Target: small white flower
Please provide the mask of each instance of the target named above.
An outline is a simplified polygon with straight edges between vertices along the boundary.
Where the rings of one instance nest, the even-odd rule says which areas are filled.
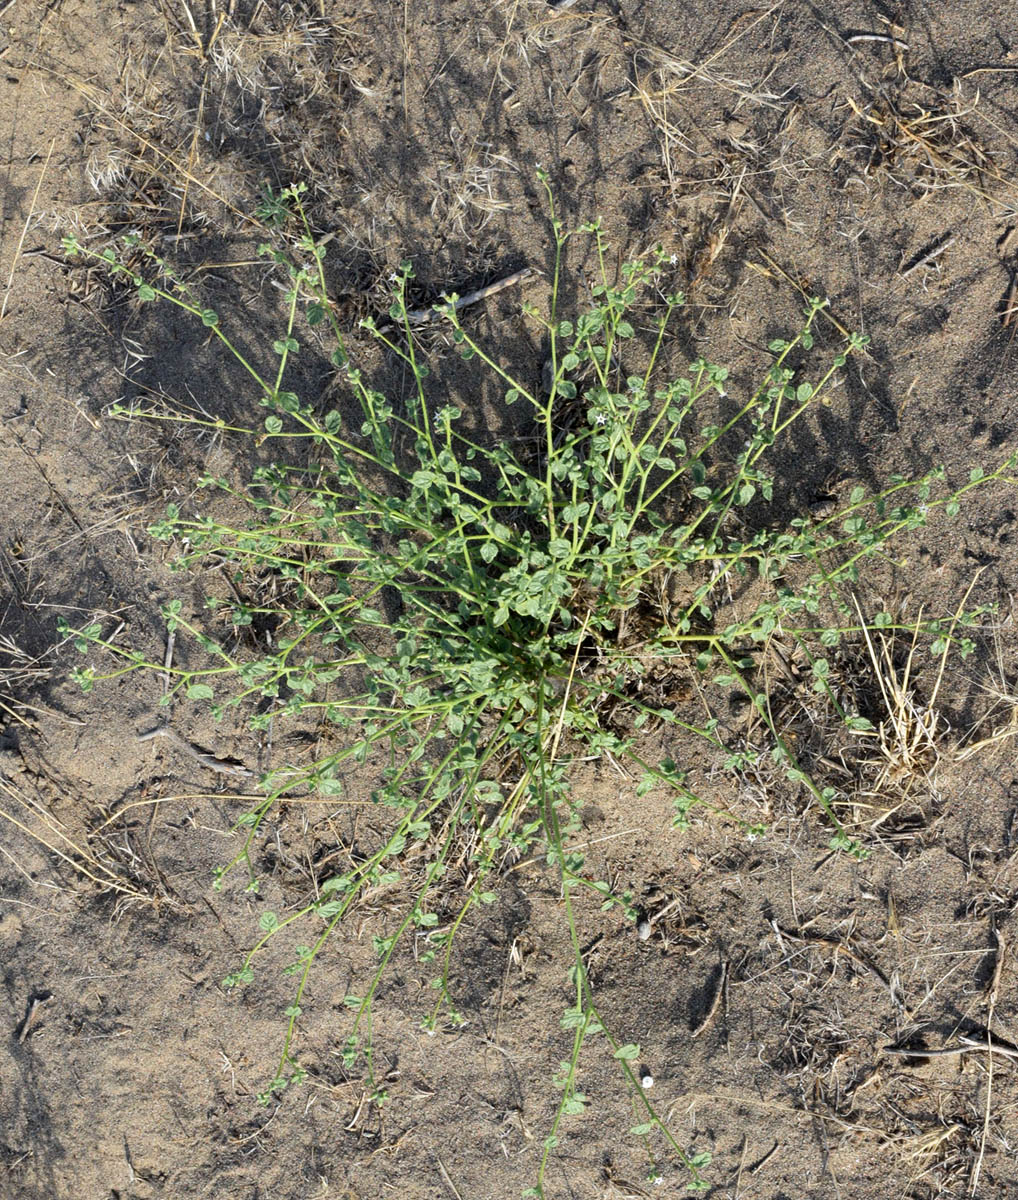
[[[669,263],[673,266],[677,264],[678,260],[678,255],[674,253],[669,256]]]
[[[606,413],[598,413],[595,419],[597,425],[602,426],[606,425],[608,419]]]

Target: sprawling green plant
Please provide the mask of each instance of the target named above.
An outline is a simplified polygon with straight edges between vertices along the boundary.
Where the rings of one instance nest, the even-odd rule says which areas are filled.
[[[223,710],[246,704],[254,729],[281,718],[315,719],[329,730],[321,758],[272,770],[262,778],[265,799],[239,819],[247,834],[236,858],[217,873],[216,888],[240,864],[257,890],[255,839],[281,796],[341,793],[340,771],[351,762],[377,772],[376,802],[392,811],[388,834],[374,854],[342,875],[320,881],[314,901],[282,918],[264,912],[261,936],[225,984],[248,983],[260,952],[285,929],[311,928],[286,970],[296,981],[281,1060],[263,1101],[303,1076],[293,1043],[313,964],[368,887],[398,880],[409,841],[428,844],[427,868],[411,885],[413,898],[390,937],[376,939],[378,968],[348,1004],[353,1011],[345,1062],[370,1061],[372,998],[404,932],[423,930],[435,968],[435,1003],[423,1026],[460,1022],[449,979],[455,936],[474,905],[491,903],[507,856],[541,855],[557,870],[575,956],[570,968],[575,999],[561,1021],[574,1040],[556,1082],[562,1093],[532,1193],[542,1196],[546,1164],[567,1117],[585,1108],[577,1076],[581,1047],[595,1033],[606,1039],[644,1116],[634,1132],[661,1135],[689,1172],[689,1187],[702,1188],[705,1157],[683,1151],[659,1117],[633,1070],[640,1048],[617,1040],[602,1020],[581,956],[573,899],[580,890],[635,917],[629,898],[590,876],[571,845],[581,807],[570,789],[570,764],[579,757],[610,755],[637,770],[639,795],[659,786],[671,790],[677,827],[701,805],[752,834],[763,832],[736,812],[698,793],[687,765],[648,746],[694,741],[736,777],[749,753],[720,714],[734,691],[757,710],[774,765],[823,812],[838,850],[866,854],[839,817],[839,796],[797,759],[772,710],[761,667],[763,649],[775,638],[806,651],[815,684],[850,731],[871,728],[829,682],[828,649],[863,628],[852,595],[862,564],[940,507],[953,514],[967,491],[1014,469],[1013,460],[950,491],[940,469],[869,494],[858,486],[831,515],[774,523],[767,453],[827,395],[863,338],[852,335],[813,382],[799,378],[824,301],[810,300],[797,335],[773,343],[761,384],[738,402],[726,394],[727,371],[700,358],[675,378],[664,366],[682,296],[663,291],[670,265],[660,252],[611,273],[600,226],[583,229],[601,268],[589,310],[566,320],[557,310],[566,233],[552,211],[555,257],[548,312],[527,311],[548,348],[541,386],[527,384],[541,364],[506,365],[464,325],[454,296],[436,309],[463,355],[503,382],[506,403],[526,406],[533,436],[506,439],[467,433],[460,405],[434,393],[408,310],[409,262],[395,279],[389,325],[363,324],[406,368],[413,390],[398,400],[375,391],[349,354],[326,290],[322,248],[311,235],[298,186],[268,197],[262,218],[277,229],[276,243],[262,249],[288,276],[286,329],[273,347],[279,361],[271,377],[259,372],[163,261],[132,239],[100,255],[142,302],[163,299],[195,315],[251,375],[266,413],[260,430],[137,406],[119,414],[211,426],[275,449],[279,455],[240,490],[215,477],[201,484],[243,502],[250,518],[234,527],[207,513],[170,508],[151,534],[178,547],[178,568],[225,564],[243,596],[276,596],[259,602],[210,599],[211,618],[187,620],[178,601],[164,610],[169,627],[189,633],[208,656],[203,666],[175,668],[170,691]],[[301,321],[333,334],[341,392],[357,419],[283,387]],[[120,660],[112,670],[87,665],[76,672],[83,686],[133,670],[163,671],[163,664],[110,643],[97,623],[75,633],[81,650],[101,647]],[[453,850],[473,846],[472,884],[457,912],[439,914],[430,907]],[[275,636],[262,652],[234,650],[216,626],[271,622]],[[938,654],[954,641],[965,653],[973,644],[957,632],[978,609],[923,624]],[[663,666],[694,681],[694,699],[665,701],[649,681]],[[893,630],[896,620],[881,612],[871,624]]]

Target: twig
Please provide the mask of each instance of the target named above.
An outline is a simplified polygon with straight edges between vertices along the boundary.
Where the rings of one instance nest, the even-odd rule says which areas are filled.
[[[461,1196],[454,1184],[441,1158],[436,1151],[431,1150],[434,1157],[440,1173],[444,1181],[452,1193],[456,1200],[462,1200]]]
[[[1018,1060],[1018,1049],[999,1044],[988,1035],[982,1039],[978,1039],[962,1036],[957,1045],[935,1048],[910,1048],[887,1046],[882,1049],[884,1053],[907,1058],[928,1058],[954,1056],[980,1052],[999,1055],[1014,1060]]]
[[[906,278],[921,267],[927,265],[956,243],[957,237],[951,233],[906,268],[899,272],[901,278]]]
[[[181,5],[186,15],[188,23],[190,27],[192,35],[200,47],[201,41],[194,19],[186,0],[181,0]]]
[[[141,807],[149,807],[154,808],[165,803],[190,801],[197,799],[213,799],[218,801],[226,798],[223,793],[195,792],[159,797],[148,797],[126,803],[109,816],[92,831],[95,836],[130,810]],[[240,801],[256,801],[265,799],[263,794],[237,792],[229,795],[229,799]],[[279,797],[279,803],[305,801],[307,797]],[[329,802],[335,802],[335,797],[328,797]],[[323,802],[327,799],[323,797]]]
[[[532,268],[527,267],[515,273],[455,300],[453,306],[456,311],[485,299],[530,277],[534,272]],[[412,326],[424,325],[442,315],[431,308],[407,311],[406,321]]]
[[[770,269],[782,277],[795,288],[804,299],[808,301],[810,296],[800,283],[764,251],[758,250],[760,256]],[[821,308],[818,315],[826,320],[847,340],[850,335],[849,330],[834,317],[827,308]],[[770,275],[770,271],[756,263],[749,261],[746,265],[765,275]],[[863,347],[857,353],[862,357],[872,361],[872,355]]]
[[[18,1045],[22,1045],[39,1019],[39,1009],[49,996],[36,996],[31,999],[27,1013],[21,1025],[17,1040]]]
[[[776,1141],[773,1147],[760,1159],[750,1168],[750,1175],[756,1175],[762,1169],[781,1148],[781,1143]]]
[[[979,1152],[970,1177],[969,1195],[976,1195],[989,1132],[993,1089],[993,1067],[992,1052],[994,1048],[991,1033],[1005,957],[1006,942],[994,924],[992,928],[997,947],[995,967],[988,992],[987,1031],[987,1066],[986,1095],[983,1124],[980,1141]]]
[[[874,42],[890,44],[897,51],[908,51],[910,47],[904,42],[889,35],[873,33],[860,33],[844,39],[847,45],[852,45],[857,43]]]
[[[983,73],[1009,73],[1018,72],[1018,66],[988,66],[973,68],[961,74],[956,78],[967,78],[971,76]]]
[[[241,765],[229,762],[197,748],[169,725],[161,725],[137,736],[135,740],[141,743],[163,735],[195,761],[208,769],[221,774],[253,777],[255,772]]]
[[[1004,298],[1001,316],[1001,321],[1005,329],[1018,319],[1018,273],[1013,269],[1009,268],[1010,280],[1008,288]]]
[[[10,272],[2,305],[0,305],[0,323],[4,319],[11,293],[13,281],[25,238],[35,212],[35,207],[54,147],[56,140],[55,136],[51,141],[50,146],[37,183],[22,232],[15,249]]]
[[[172,663],[175,644],[175,627],[168,630],[165,654],[164,659],[163,670],[161,674],[164,695],[168,692],[170,684],[170,670]]]
[[[699,1023],[692,1031],[690,1036],[695,1039],[708,1028],[717,1013],[724,991],[727,980],[729,965],[728,960],[725,960],[722,965],[716,988],[707,1012]]]

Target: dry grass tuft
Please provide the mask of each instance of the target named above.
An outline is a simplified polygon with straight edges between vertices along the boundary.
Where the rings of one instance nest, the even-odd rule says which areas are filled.
[[[132,880],[120,864],[108,858],[106,842],[99,840],[93,846],[87,834],[81,835],[70,829],[54,815],[49,806],[37,795],[17,782],[0,775],[0,819],[41,846],[78,876],[91,882],[103,893],[114,893],[120,901],[156,902],[156,891],[143,883]],[[160,899],[169,899],[164,895]]]
[[[496,78],[506,86],[514,86],[504,72],[508,59],[514,59],[523,64],[529,71],[535,68],[538,60],[551,51],[582,38],[592,42],[602,32],[613,25],[611,16],[600,16],[593,13],[551,9],[545,0],[531,0],[523,6],[519,0],[499,0],[499,6],[505,11],[505,32],[497,52],[488,55],[488,65],[494,64]]]
[[[262,99],[285,84],[299,83],[306,99],[347,85],[362,95],[371,96],[376,92],[366,81],[364,63],[358,52],[358,38],[352,26],[341,25],[322,18],[298,18],[292,14],[263,29],[243,28],[231,22],[226,25],[209,52],[209,61],[218,75],[247,94]]]
[[[703,62],[686,59],[648,43],[640,43],[635,53],[632,96],[641,106],[658,138],[665,177],[670,193],[676,194],[681,176],[679,164],[683,155],[692,160],[702,159],[708,155],[708,149],[698,142],[697,131],[689,114],[694,110],[690,95],[697,89],[716,90],[726,94],[726,104],[735,128],[742,130],[736,118],[743,107],[762,108],[783,112],[788,108],[787,93],[773,90],[767,84],[779,65],[776,59],[764,78],[756,82],[735,76],[719,68],[718,62],[763,16],[759,16]],[[758,147],[737,131],[735,148],[752,157],[758,155]]]
[[[858,773],[860,786],[850,803],[857,811],[857,819],[873,834],[893,828],[900,835],[927,823],[931,808],[939,806],[947,770],[1018,735],[1018,696],[1008,682],[998,653],[999,679],[985,689],[993,701],[987,714],[961,738],[955,737],[940,704],[952,633],[941,655],[935,678],[926,698],[921,698],[918,685],[917,642],[913,637],[902,664],[897,666],[893,639],[864,629],[866,648],[880,708],[884,715],[872,730],[858,730],[854,736],[867,749],[860,758],[851,753],[851,768]],[[988,735],[977,740],[970,740],[979,727],[991,721],[1003,708],[1007,719],[997,721]],[[870,815],[863,820],[860,810],[869,810]]]
[[[883,93],[862,106],[850,97],[845,101],[857,120],[846,132],[847,148],[860,151],[867,156],[862,170],[867,177],[881,173],[897,186],[917,197],[952,188],[961,188],[1010,211],[1014,211],[1015,183],[998,170],[990,154],[964,123],[977,112],[979,92],[970,100],[963,99],[961,83],[956,80],[949,97],[932,91],[926,103],[903,103]],[[1010,202],[999,200],[1000,193],[1011,194]]]
[[[19,723],[26,723],[20,714],[24,707],[24,697],[50,675],[51,669],[42,658],[31,656],[20,648],[9,636],[0,635],[0,710]]]
[[[516,168],[508,158],[495,152],[489,143],[468,139],[455,124],[450,130],[451,156],[438,162],[429,182],[433,195],[430,211],[433,218],[445,229],[462,236],[474,236],[482,230],[496,213],[510,209],[510,202],[497,195],[499,177]]]
[[[873,672],[886,716],[872,732],[862,730],[859,736],[870,739],[877,755],[861,762],[865,783],[860,796],[882,806],[890,805],[869,826],[874,832],[910,802],[921,788],[925,799],[939,800],[937,774],[949,725],[935,705],[942,680],[945,655],[932,694],[925,704],[917,699],[913,682],[917,639],[912,640],[903,668],[896,669],[889,640],[880,636],[877,644],[864,624],[864,635]]]
[[[259,5],[250,16],[220,14],[206,29],[194,8],[183,3],[166,11],[162,25],[151,30],[151,49],[126,57],[117,87],[108,92],[41,59],[36,68],[75,89],[89,106],[86,178],[99,200],[55,215],[64,232],[68,225],[88,236],[135,228],[151,239],[165,238],[175,243],[202,230],[221,233],[258,224],[250,220],[273,156],[304,165],[307,173],[331,187],[341,169],[336,156],[336,131],[321,120],[324,110],[347,111],[352,97],[373,95],[374,59],[354,22],[307,15],[298,5]],[[248,152],[253,143],[263,147],[258,161]]]
[[[994,723],[990,734],[975,740],[967,741],[955,750],[955,761],[964,762],[992,747],[1005,742],[1018,735],[1018,689],[1009,681],[1004,663],[1004,652],[998,630],[995,647],[996,677],[983,688],[990,698],[991,705],[987,713],[972,730],[973,737],[983,725]],[[1001,709],[1005,717],[1001,721]]]

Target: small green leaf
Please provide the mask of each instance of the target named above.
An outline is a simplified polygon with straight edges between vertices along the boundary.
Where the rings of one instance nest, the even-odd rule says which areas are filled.
[[[214,691],[209,685],[202,683],[193,683],[187,689],[187,695],[189,699],[196,700],[210,700],[214,698]]]
[[[632,1061],[638,1058],[640,1054],[640,1046],[637,1044],[629,1043],[616,1050],[613,1056],[614,1058],[627,1061]]]

